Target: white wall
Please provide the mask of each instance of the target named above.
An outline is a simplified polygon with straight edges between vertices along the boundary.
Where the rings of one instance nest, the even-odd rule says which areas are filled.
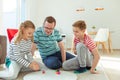
[[[39,26],[39,24],[38,24],[41,19],[39,16],[41,15],[39,15],[39,11],[38,11],[40,6],[38,5],[40,5],[39,0],[26,0],[26,4],[27,2],[26,7],[26,19],[32,20],[35,24],[37,26]]]
[[[57,25],[56,27],[61,29],[63,34],[64,33],[67,34],[69,37],[72,33],[72,24],[76,21],[82,19],[86,21],[88,29],[89,32],[94,24],[97,28],[97,29],[101,27],[109,27],[112,32],[112,40],[113,48],[116,49],[120,49],[120,45],[117,44],[120,44],[120,25],[120,12],[119,7],[120,0],[87,0],[27,0],[29,4],[28,4],[27,8],[28,7],[27,13],[29,19],[33,20],[33,23],[34,21],[37,27],[38,27],[42,25],[43,21],[44,20],[46,16],[53,16],[55,17],[57,21]],[[85,8],[85,11],[80,13],[76,12],[76,9],[79,9],[80,7]],[[102,11],[97,11],[93,10],[97,7],[104,7],[104,10]],[[67,43],[69,47],[71,45]],[[66,39],[68,40],[70,37]]]

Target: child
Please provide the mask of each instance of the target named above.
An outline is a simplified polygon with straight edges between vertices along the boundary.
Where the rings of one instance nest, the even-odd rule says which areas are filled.
[[[86,30],[86,25],[84,21],[80,20],[76,22],[73,24],[73,30],[74,34],[75,38],[74,36],[73,49],[74,53],[78,54],[77,55],[76,57],[66,61],[63,63],[63,69],[66,70],[76,70],[73,72],[78,73],[82,73],[86,71],[86,70],[90,70],[90,72],[94,74],[97,73],[95,70],[96,67],[100,58],[99,53],[98,55],[98,51],[94,42],[85,32]]]
[[[0,71],[0,78],[12,80],[12,79],[16,79],[20,71],[21,70],[26,71],[30,70],[31,71],[36,71],[40,70],[40,67],[38,63],[33,60],[31,48],[32,46],[31,47],[33,40],[33,35],[35,28],[34,24],[30,21],[28,20],[22,23],[21,24],[17,34],[15,36],[12,40],[10,44],[9,51],[9,52],[6,58],[6,67],[9,69],[5,71]]]

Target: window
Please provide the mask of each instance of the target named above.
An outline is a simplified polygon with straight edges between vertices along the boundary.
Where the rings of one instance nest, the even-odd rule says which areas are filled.
[[[6,28],[9,28],[7,27],[11,28],[15,28],[17,23],[17,10],[16,12],[17,8],[17,0],[3,0],[3,25],[6,31]]]
[[[3,26],[6,28],[18,28],[18,24],[22,22],[20,21],[24,21],[25,19],[25,0],[3,0]]]
[[[20,23],[22,23],[20,22],[25,20],[25,0],[2,0],[3,2],[2,6],[3,4],[3,14],[2,19],[3,17],[3,24],[2,22],[3,27],[0,28],[3,30],[2,34],[7,35],[7,30],[6,32],[7,28],[18,28]],[[9,42],[7,38],[7,45],[9,45]],[[8,46],[7,49],[8,51]]]

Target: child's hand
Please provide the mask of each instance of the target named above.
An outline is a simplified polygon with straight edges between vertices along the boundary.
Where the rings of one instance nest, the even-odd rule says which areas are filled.
[[[94,69],[90,69],[90,72],[93,74],[98,74],[98,72]]]
[[[31,63],[29,67],[33,70],[37,71],[40,70],[40,67],[38,63],[34,61],[32,62]]]
[[[33,65],[35,71],[41,70],[40,69],[40,65],[36,62],[34,62]]]
[[[77,55],[77,51],[75,50],[73,50],[75,55]]]

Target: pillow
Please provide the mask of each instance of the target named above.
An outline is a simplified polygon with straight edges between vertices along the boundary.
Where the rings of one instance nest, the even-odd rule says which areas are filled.
[[[11,41],[14,36],[18,31],[18,29],[7,29],[7,33],[9,41],[10,43]]]

